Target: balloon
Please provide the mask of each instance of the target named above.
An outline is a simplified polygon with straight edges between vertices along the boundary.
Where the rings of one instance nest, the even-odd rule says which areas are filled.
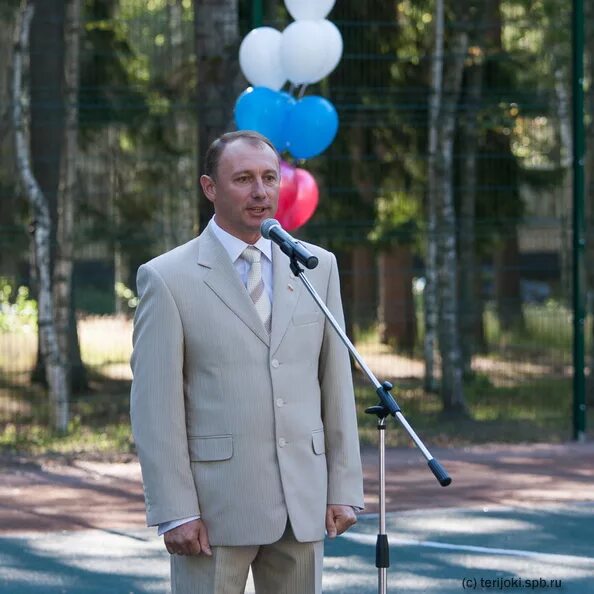
[[[245,77],[252,85],[266,87],[277,91],[283,86],[287,79],[282,66],[280,49],[282,38],[281,32],[271,27],[260,27],[254,29],[247,34],[240,45],[239,56],[240,67]]]
[[[324,19],[317,22],[321,32],[322,36],[325,40],[326,44],[324,63],[319,72],[316,74],[317,80],[321,80],[330,74],[336,67],[340,61],[343,51],[343,40],[340,32],[336,25],[328,20]]]
[[[284,71],[288,79],[294,84],[313,83],[319,80],[318,74],[325,68],[327,57],[326,40],[323,35],[324,31],[318,21],[304,20],[293,22],[283,30],[281,45],[281,59]]]
[[[280,165],[281,177],[279,197],[278,206],[276,216],[280,216],[291,208],[296,199],[298,190],[295,175],[296,168],[283,160],[281,160]]]
[[[265,87],[248,87],[238,98],[235,105],[235,120],[238,130],[255,130],[268,138],[279,151],[285,150],[287,141],[286,132],[286,124],[289,113],[297,101],[287,93],[274,91]]]
[[[325,18],[335,4],[335,0],[285,0],[285,5],[288,11],[295,20],[316,20]]]
[[[314,177],[306,170],[299,168],[295,169],[295,177],[297,185],[297,196],[294,203],[287,212],[283,215],[282,220],[277,215],[277,219],[286,230],[290,231],[302,226],[312,217],[317,207],[319,200],[319,192],[317,184]]]
[[[322,97],[311,95],[297,101],[289,112],[286,124],[286,131],[287,147],[290,153],[296,158],[301,159],[313,157],[321,153],[331,144],[335,137],[338,129],[338,115],[332,103]]]

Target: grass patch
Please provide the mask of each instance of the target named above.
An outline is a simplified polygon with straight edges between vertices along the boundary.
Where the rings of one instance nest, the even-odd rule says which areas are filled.
[[[479,376],[466,384],[465,391],[468,414],[445,414],[438,395],[425,393],[419,380],[398,384],[393,393],[406,418],[420,437],[429,444],[444,446],[461,446],[485,443],[551,442],[556,443],[571,439],[572,423],[572,403],[571,380],[567,378],[541,378],[503,387],[495,386],[484,376]],[[378,400],[373,388],[361,385],[356,388],[361,442],[374,445],[377,441],[377,418],[364,412],[364,408],[376,404]],[[397,420],[390,420],[386,438],[387,446],[413,446],[413,442]],[[594,422],[594,413],[589,411],[589,423]]]
[[[395,382],[393,393],[405,417],[428,446],[463,446],[482,443],[561,442],[571,439],[572,398],[570,378],[540,378],[519,382],[513,386],[495,386],[485,375],[478,375],[464,386],[469,415],[450,415],[443,412],[441,401],[438,395],[425,393],[419,380],[411,379]],[[128,417],[129,396],[128,383],[94,378],[93,391],[77,397],[71,405],[73,416],[67,435],[54,433],[45,422],[33,421],[21,424],[6,423],[0,427],[0,451],[20,452],[35,455],[71,455],[81,457],[110,457],[135,452]],[[377,444],[377,418],[364,412],[367,407],[377,404],[376,392],[358,375],[355,385],[360,438],[363,444]],[[413,443],[398,421],[389,418],[386,439],[387,446],[415,447]],[[594,412],[589,410],[588,427],[594,422]]]
[[[82,356],[89,374],[89,391],[73,396],[70,405],[71,420],[66,435],[51,430],[50,409],[46,389],[30,382],[30,372],[35,363],[37,351],[37,339],[34,333],[21,329],[17,331],[0,333],[0,450],[38,455],[112,456],[130,453],[134,449],[129,422],[129,392],[131,372],[128,361],[130,357],[132,324],[131,320],[122,316],[87,316],[79,320],[78,325]]]
[[[485,334],[488,344],[502,348],[510,346],[516,349],[532,352],[536,351],[552,353],[561,351],[566,352],[571,351],[573,338],[573,311],[568,307],[553,300],[550,300],[543,304],[535,304],[531,303],[523,305],[524,327],[511,330],[502,330],[495,309],[492,304],[487,307],[484,313]],[[591,349],[592,325],[592,316],[587,316],[584,330],[587,350]]]
[[[99,456],[103,458],[133,453],[134,449],[129,419],[129,381],[116,381],[94,373],[90,379],[90,391],[74,396],[70,404],[71,418],[66,435],[56,432],[51,427],[46,395],[41,391],[33,395],[29,394],[29,406],[21,413],[21,417],[0,424],[0,451],[37,455],[71,455],[81,457],[90,457]]]
[[[558,304],[525,305],[526,326],[521,330],[502,332],[491,308],[485,313],[486,333],[492,350],[489,354],[476,356],[473,367],[477,373],[464,385],[468,415],[444,414],[439,395],[424,392],[422,385],[423,366],[420,358],[397,353],[389,346],[380,343],[376,324],[355,328],[356,343],[363,357],[381,380],[394,376],[394,394],[405,416],[423,440],[432,445],[459,446],[492,442],[560,442],[571,438],[572,424],[571,357],[571,317],[568,309]],[[20,451],[33,454],[69,454],[83,456],[128,454],[134,450],[128,418],[132,321],[125,317],[88,316],[79,320],[79,333],[83,358],[91,375],[91,388],[87,393],[75,396],[71,404],[72,419],[67,435],[55,434],[49,427],[49,410],[46,391],[29,383],[29,371],[35,360],[37,342],[34,334],[25,331],[0,333],[0,450]],[[374,444],[377,440],[377,418],[364,413],[366,407],[377,404],[377,395],[360,374],[356,374],[355,383],[361,442]],[[388,446],[414,446],[399,422],[390,420],[386,436]],[[589,411],[588,426],[594,423],[594,413]]]
[[[81,457],[98,456],[102,458],[134,452],[129,422],[114,423],[98,427],[83,424],[82,418],[77,416],[71,420],[67,434],[63,435],[55,432],[46,426],[35,424],[27,425],[25,429],[12,424],[6,425],[0,432],[0,451],[14,453],[25,453],[33,455],[65,455]]]

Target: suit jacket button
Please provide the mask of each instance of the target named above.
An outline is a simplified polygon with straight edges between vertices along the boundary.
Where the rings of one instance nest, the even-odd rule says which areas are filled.
[[[279,438],[278,443],[280,447],[285,447],[287,443],[285,439],[283,438]]]
[[[274,368],[278,368],[280,364],[278,360],[277,359],[273,359],[271,362],[272,367]]]
[[[279,408],[280,407],[284,406],[285,403],[283,399],[281,398],[277,398],[276,400],[276,404]]]

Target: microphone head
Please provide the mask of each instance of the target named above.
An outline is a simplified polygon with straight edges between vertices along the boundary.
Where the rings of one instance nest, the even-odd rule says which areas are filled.
[[[270,230],[275,226],[282,228],[279,222],[276,219],[270,218],[264,220],[261,224],[260,231],[262,236],[266,239],[270,239]]]

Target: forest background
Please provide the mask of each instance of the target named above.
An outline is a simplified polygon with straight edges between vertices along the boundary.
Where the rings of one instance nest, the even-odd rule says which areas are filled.
[[[295,234],[337,252],[349,333],[378,377],[394,382],[401,407],[425,436],[444,444],[484,441],[562,441],[576,434],[573,423],[572,292],[572,119],[571,4],[560,0],[338,0],[329,17],[343,33],[344,55],[337,69],[326,79],[304,91],[329,97],[338,110],[341,125],[336,140],[323,155],[297,164],[315,174],[322,194],[315,216]],[[131,325],[135,304],[135,271],[142,262],[195,236],[213,214],[197,185],[203,151],[215,136],[233,128],[233,104],[247,84],[239,69],[238,47],[248,30],[263,23],[282,30],[291,20],[281,2],[268,0],[2,0],[0,16],[0,448],[127,451],[133,449],[127,421]],[[587,147],[593,146],[594,13],[588,4],[584,24]],[[585,250],[592,248],[594,150],[586,152]],[[373,439],[374,420],[362,411],[376,400],[372,390],[355,374],[362,439]],[[585,301],[586,377],[592,364],[592,299]],[[592,296],[594,269],[586,267],[585,289]],[[395,431],[388,443],[405,442]],[[587,384],[587,399],[592,403],[593,387]],[[585,436],[585,407],[580,435]]]

